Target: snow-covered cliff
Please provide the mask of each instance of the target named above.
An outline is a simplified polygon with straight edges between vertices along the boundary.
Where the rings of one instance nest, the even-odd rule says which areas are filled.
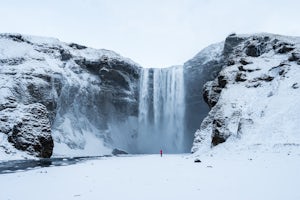
[[[142,69],[138,64],[111,51],[94,49],[76,44],[67,44],[55,39],[12,34],[0,34],[0,159],[28,157],[23,151],[37,157],[49,157],[53,155],[98,155],[127,152],[132,153],[154,153],[162,149],[170,153],[188,152],[192,145],[192,152],[201,153],[219,144],[240,148],[255,146],[271,147],[276,146],[299,146],[300,142],[298,130],[300,122],[299,112],[300,44],[300,38],[268,34],[244,35],[231,35],[223,42],[211,45],[181,66],[159,69]],[[196,130],[201,122],[200,130]]]
[[[131,127],[137,127],[138,109],[139,65],[111,51],[105,50],[97,50],[74,44],[66,44],[56,39],[27,36],[16,34],[0,34],[0,151],[12,155],[17,153],[17,149],[26,151],[33,155],[41,157],[48,157],[52,155],[53,142],[54,141],[54,154],[83,155],[98,155],[111,153],[112,148],[116,146],[126,149],[130,139],[137,131]]]
[[[203,95],[203,87],[206,82],[213,80],[217,76],[221,69],[224,64],[224,59],[223,52],[224,42],[213,44],[205,48],[201,51],[195,56],[191,59],[186,62],[183,67],[184,73],[185,107],[185,133],[189,136],[186,136],[190,149],[194,139],[194,132],[198,129],[201,122],[207,115],[209,111],[209,107],[204,100]]]
[[[275,35],[270,34],[238,35],[233,34],[226,38],[223,51],[224,61],[221,71],[215,80],[206,83],[203,91],[205,100],[211,108],[209,114],[203,121],[199,129],[195,134],[195,140],[192,148],[192,152],[202,153],[221,143],[221,145],[229,149],[236,149],[259,148],[269,149],[275,147],[291,147],[300,146],[300,89],[300,38]]]

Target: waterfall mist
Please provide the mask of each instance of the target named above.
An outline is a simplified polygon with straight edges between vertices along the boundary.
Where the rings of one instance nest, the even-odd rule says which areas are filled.
[[[142,70],[140,82],[139,109],[138,121],[139,121],[137,141],[137,151],[140,153],[156,153],[161,149],[167,153],[174,153],[187,152],[191,149],[186,143],[184,122],[185,116],[184,79],[182,66],[174,66],[174,67],[159,69],[148,69],[146,68]]]

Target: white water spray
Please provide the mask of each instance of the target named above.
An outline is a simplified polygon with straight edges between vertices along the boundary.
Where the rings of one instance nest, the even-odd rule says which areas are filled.
[[[138,149],[138,153],[156,153],[161,149],[168,153],[176,153],[185,152],[186,148],[184,134],[185,129],[184,126],[184,115],[185,111],[183,69],[181,65],[176,67],[157,69],[143,69],[141,76],[140,86],[139,119]]]

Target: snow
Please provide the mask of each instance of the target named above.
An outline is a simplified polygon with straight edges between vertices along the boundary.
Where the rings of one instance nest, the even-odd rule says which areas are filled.
[[[18,200],[39,199],[51,200],[56,199],[103,199],[158,200],[170,199],[174,200],[191,199],[203,199],[260,200],[270,199],[275,200],[287,199],[292,200],[298,200],[300,196],[298,189],[300,182],[300,153],[299,149],[289,154],[283,151],[278,153],[274,152],[257,153],[253,151],[229,152],[223,150],[200,157],[202,163],[194,163],[194,157],[190,155],[165,155],[161,158],[159,154],[153,155],[140,155],[121,157],[102,158],[68,166],[43,168],[22,172],[0,175],[0,199]]]
[[[90,60],[97,60],[103,56],[107,57],[109,59],[116,59],[124,61],[132,64],[133,65],[140,66],[131,59],[123,57],[117,53],[109,50],[103,49],[85,48],[80,50],[71,48],[68,43],[61,42],[58,38],[45,37],[35,36],[23,34],[21,35],[17,33],[14,34],[10,33],[2,33],[0,36],[0,41],[1,45],[0,52],[0,57],[6,56],[10,58],[13,57],[21,57],[28,56],[28,58],[33,58],[39,54],[38,52],[33,49],[42,47],[46,48],[53,47],[61,47],[68,50],[73,56],[80,57],[84,57]],[[26,41],[24,42],[15,42],[10,39],[6,38],[10,36],[15,36],[20,37]]]
[[[207,47],[198,53],[194,58],[203,59],[203,64],[205,64],[207,62],[215,59],[222,56],[222,54],[221,56],[224,46],[224,42],[220,42],[218,43],[212,44]]]
[[[98,139],[94,133],[98,130],[90,124],[87,128],[88,129],[83,129],[82,133],[76,133],[76,130],[72,130],[70,124],[71,122],[69,118],[65,118],[65,121],[60,125],[63,127],[58,127],[62,129],[63,129],[65,133],[69,133],[65,138],[57,132],[55,132],[52,134],[62,142],[60,142],[55,144],[53,151],[53,156],[51,157],[76,156],[98,156],[100,151],[102,155],[110,155],[112,150],[104,145],[102,141],[103,140]],[[76,142],[76,144],[81,144],[82,148],[80,149],[72,149],[66,145],[69,141],[71,142]],[[89,122],[85,119],[85,124],[86,124]],[[67,142],[63,140],[68,140]]]

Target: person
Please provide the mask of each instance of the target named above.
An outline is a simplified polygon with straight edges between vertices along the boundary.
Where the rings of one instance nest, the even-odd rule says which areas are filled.
[[[161,158],[163,153],[161,149],[160,151],[160,157],[161,155]]]

